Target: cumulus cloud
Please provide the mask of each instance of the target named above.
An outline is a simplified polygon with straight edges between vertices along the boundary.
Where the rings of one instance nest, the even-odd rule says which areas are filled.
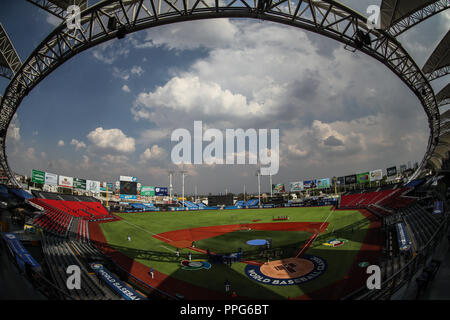
[[[153,92],[139,94],[137,99],[135,108],[133,110],[134,115],[138,117],[147,117],[139,113],[140,108],[148,108],[151,110],[158,110],[164,108],[168,108],[177,111],[184,111],[186,112],[199,111],[204,114],[211,114],[222,115],[226,114],[249,115],[260,113],[262,112],[262,106],[255,102],[247,101],[246,97],[240,94],[233,94],[231,91],[222,89],[217,83],[200,81],[199,77],[173,77],[164,87],[159,87]]]
[[[88,140],[92,143],[95,148],[106,150],[113,150],[119,152],[129,153],[135,151],[135,139],[131,137],[127,137],[121,130],[116,128],[112,129],[103,129],[102,127],[98,127],[87,135]]]
[[[144,162],[155,159],[160,159],[167,155],[167,153],[164,149],[159,146],[155,144],[150,148],[146,148],[144,152],[140,155],[140,159],[143,163]]]
[[[201,47],[214,48],[225,45],[233,41],[236,35],[239,31],[237,27],[227,19],[214,19],[212,23],[208,21],[186,22],[182,24],[178,24],[163,26],[156,28],[149,29],[146,33],[146,37],[143,43],[134,42],[134,46],[137,48],[160,47],[164,47],[170,50],[189,50],[196,49]]]
[[[107,154],[101,157],[102,161],[113,164],[123,164],[128,162],[128,157],[124,155],[115,155]]]
[[[17,114],[14,114],[14,115],[11,122],[7,132],[7,140],[10,141],[12,140],[14,144],[18,143],[21,139],[20,130],[20,125],[19,120]]]
[[[65,144],[63,140],[59,140],[57,144],[60,148],[61,147],[65,145]]]
[[[72,139],[71,144],[71,145],[75,145],[75,149],[78,150],[82,148],[86,148],[86,144],[82,141],[78,141],[77,139]]]
[[[123,91],[128,93],[132,91],[130,89],[127,85],[123,85],[122,88]]]

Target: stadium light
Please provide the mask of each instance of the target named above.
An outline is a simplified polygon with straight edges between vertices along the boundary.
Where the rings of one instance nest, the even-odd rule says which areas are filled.
[[[272,182],[272,174],[269,175],[270,179],[270,191],[271,199],[273,197]]]
[[[188,172],[183,170],[179,172],[182,174],[182,195],[183,203],[183,207],[185,207],[185,189],[184,191],[185,182],[184,184],[185,174]]]
[[[261,172],[260,167],[256,172],[255,176],[256,174],[258,178],[258,206],[261,207],[261,197],[260,180]]]
[[[172,178],[174,171],[168,171],[169,175],[169,202],[172,203],[173,193],[173,189]]]

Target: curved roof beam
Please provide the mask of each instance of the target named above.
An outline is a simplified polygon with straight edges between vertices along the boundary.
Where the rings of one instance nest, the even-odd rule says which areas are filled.
[[[438,155],[441,159],[446,160],[448,159],[448,154],[449,148],[447,144],[439,144],[436,148],[434,154],[434,156]]]
[[[440,138],[440,142],[443,143],[450,143],[450,132],[445,132],[447,133],[442,134]]]
[[[25,0],[50,13],[55,16],[61,19],[65,19],[65,12],[68,6],[73,5],[77,5],[80,7],[81,11],[85,10],[88,6],[88,0]]]
[[[436,95],[436,99],[439,107],[449,104],[450,104],[450,83],[449,83]]]
[[[441,125],[440,129],[441,135],[444,133],[448,132],[450,129],[450,121],[446,121],[448,122],[445,122],[445,124]]]
[[[450,119],[450,109],[446,111],[440,115],[440,117],[441,121],[445,121],[449,119]]]
[[[425,64],[422,70],[427,77],[429,81],[431,81],[444,76],[450,73],[450,32],[449,30],[433,52]]]
[[[21,67],[22,63],[13,45],[1,23],[0,24],[0,75],[6,78],[11,79]]]
[[[428,163],[431,164],[435,171],[437,171],[441,170],[442,166],[442,159],[436,156],[434,156],[429,159]]]
[[[8,85],[0,109],[0,135],[5,134],[14,114],[24,97],[39,83],[56,68],[77,54],[103,42],[116,38],[123,38],[126,34],[160,25],[193,20],[216,18],[252,18],[266,20],[296,27],[326,36],[364,53],[381,62],[400,78],[417,97],[422,105],[427,115],[430,133],[426,154],[421,164],[411,179],[416,179],[439,141],[440,116],[435,97],[433,88],[413,59],[397,40],[384,31],[370,29],[364,16],[338,2],[331,0],[316,1],[308,0],[281,0],[274,2],[270,0],[262,0],[247,2],[249,0],[200,0],[192,1],[160,0],[105,0],[94,5],[81,12],[81,29],[70,30],[63,22],[37,47]],[[0,141],[0,162],[7,174],[14,179],[6,160],[5,147]]]
[[[381,24],[383,29],[393,36],[396,37],[418,24],[427,19],[449,8],[450,8],[450,0],[383,0],[381,7]]]

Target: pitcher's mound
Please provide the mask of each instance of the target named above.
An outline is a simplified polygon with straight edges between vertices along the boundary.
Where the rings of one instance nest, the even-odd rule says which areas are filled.
[[[271,261],[268,263],[264,263],[260,268],[261,273],[269,277],[280,279],[286,279],[297,278],[307,274],[314,270],[314,263],[309,260],[300,258],[286,258],[286,259]]]

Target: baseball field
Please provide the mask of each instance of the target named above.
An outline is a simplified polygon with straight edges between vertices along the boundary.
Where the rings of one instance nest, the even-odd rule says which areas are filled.
[[[292,208],[158,212],[116,214],[121,220],[95,225],[91,228],[91,239],[106,242],[115,261],[140,279],[168,293],[181,295],[188,299],[225,299],[232,294],[243,299],[338,299],[363,285],[365,281],[365,266],[378,262],[380,250],[379,235],[380,223],[365,210],[335,210],[331,207],[310,207],[306,208]],[[154,279],[148,274],[151,267],[154,271]],[[235,261],[236,253],[240,253],[240,261]],[[225,282],[230,283],[230,290],[226,291]],[[285,216],[288,220],[277,220]]]

